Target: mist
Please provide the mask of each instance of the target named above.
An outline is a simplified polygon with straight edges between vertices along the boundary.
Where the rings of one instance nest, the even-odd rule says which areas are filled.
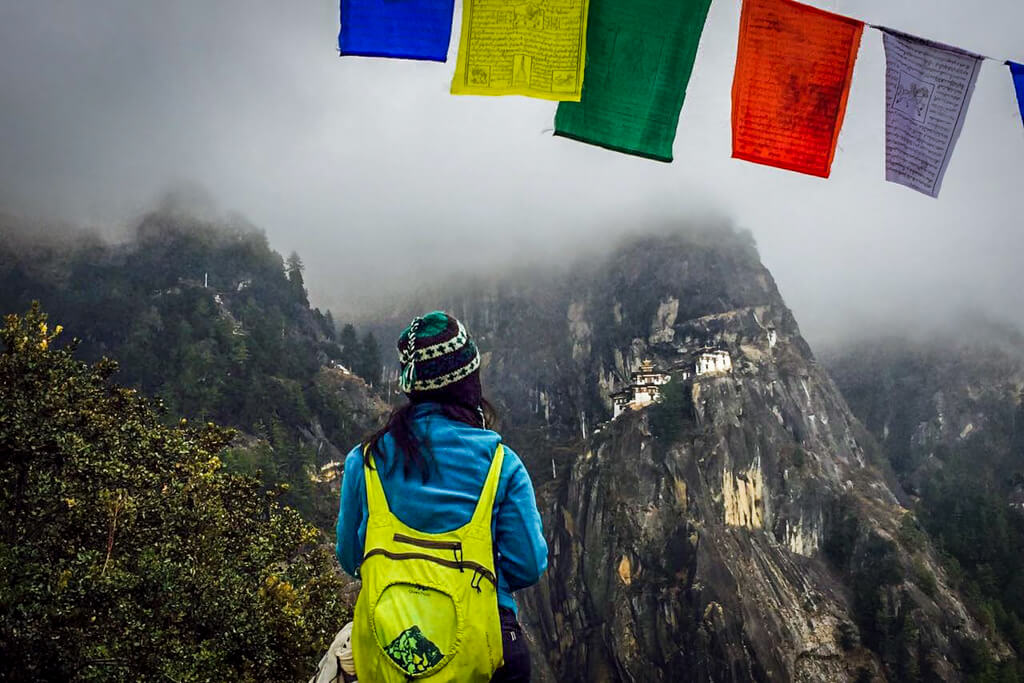
[[[866,31],[830,181],[730,160],[730,93],[740,7],[739,0],[713,2],[669,166],[551,137],[554,105],[528,99],[448,96],[456,40],[448,64],[350,58],[336,55],[337,7],[334,2],[303,3],[98,0],[87,2],[40,0],[0,6],[0,213],[18,216],[39,232],[75,225],[110,236],[125,234],[167,196],[206,217],[239,214],[265,231],[276,250],[301,254],[313,303],[347,316],[369,311],[422,286],[461,273],[488,274],[575,261],[633,232],[706,223],[727,224],[750,232],[811,343],[832,343],[849,335],[919,329],[976,312],[1024,326],[1018,292],[1024,290],[1024,230],[1014,204],[1024,176],[1024,133],[1006,66],[985,62],[964,129],[938,201],[884,182],[884,60],[879,33]],[[1018,44],[1024,5],[1011,0],[967,4],[937,0],[923,13],[918,2],[844,1],[811,4],[999,58],[1024,59]]]

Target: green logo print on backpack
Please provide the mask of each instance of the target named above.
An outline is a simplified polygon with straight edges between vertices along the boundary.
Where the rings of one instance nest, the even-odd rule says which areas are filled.
[[[385,649],[385,653],[402,669],[410,674],[421,674],[440,663],[443,657],[437,646],[423,635],[416,624],[407,629],[401,634]]]
[[[391,512],[371,455],[364,447],[364,470],[369,514],[363,562],[360,569],[362,585],[354,616],[353,649],[358,679],[377,682],[418,680],[431,681],[488,681],[502,662],[502,645],[491,532],[492,512],[504,454],[499,444],[470,522],[454,531],[431,535],[406,526]]]

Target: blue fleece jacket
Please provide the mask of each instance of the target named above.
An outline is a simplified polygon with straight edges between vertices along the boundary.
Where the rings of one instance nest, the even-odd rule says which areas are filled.
[[[441,533],[459,528],[470,520],[489,468],[491,459],[502,437],[492,431],[477,428],[446,418],[438,404],[424,403],[414,409],[414,429],[419,437],[428,439],[434,466],[426,484],[415,467],[407,478],[400,461],[393,468],[394,442],[388,434],[379,441],[387,457],[380,468],[383,487],[392,512],[405,524],[425,533]],[[516,610],[513,592],[536,583],[547,566],[547,548],[530,478],[519,457],[505,445],[505,454],[492,515],[492,534],[497,554],[498,605]],[[361,445],[354,448],[346,457],[337,530],[336,554],[341,565],[349,574],[356,576],[363,556],[368,513]]]

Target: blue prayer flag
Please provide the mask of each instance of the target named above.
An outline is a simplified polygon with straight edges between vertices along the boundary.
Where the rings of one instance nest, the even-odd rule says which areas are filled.
[[[1021,112],[1022,119],[1024,119],[1024,65],[1009,61],[1007,63],[1011,71],[1013,77],[1019,105]]]
[[[342,55],[351,55],[446,61],[453,18],[454,0],[341,0],[341,28],[339,36],[339,47]]]

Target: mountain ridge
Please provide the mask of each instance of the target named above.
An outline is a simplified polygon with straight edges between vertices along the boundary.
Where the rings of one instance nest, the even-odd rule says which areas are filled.
[[[522,593],[522,612],[539,680],[945,680],[987,680],[1014,664],[1012,619],[978,609],[971,583],[962,581],[929,540],[948,541],[917,502],[918,492],[868,411],[862,424],[806,341],[748,233],[698,228],[630,237],[602,256],[588,254],[559,266],[424,285],[413,298],[359,323],[375,337],[390,340],[416,314],[442,307],[464,320],[480,345],[484,388],[503,414],[502,433],[530,467],[551,550],[549,571],[538,586]],[[210,406],[250,432],[249,442],[224,458],[243,473],[273,468],[273,478],[302,482],[292,493],[322,527],[331,526],[339,480],[331,473],[311,484],[318,465],[339,460],[398,397],[394,389],[394,365],[386,362],[373,389],[349,371],[345,349],[361,343],[351,327],[338,334],[331,317],[309,307],[298,257],[281,258],[247,226],[226,227],[159,213],[144,221],[138,241],[112,249],[94,241],[69,254],[43,244],[30,265],[13,249],[0,246],[0,283],[0,304],[40,292],[91,329],[100,353],[122,349],[125,371],[176,384],[171,407]],[[644,361],[670,377],[660,402],[615,416],[614,394],[627,388]],[[205,376],[229,398],[246,396],[233,381],[254,382],[250,403],[221,403]],[[729,362],[701,367],[701,354],[712,351]],[[179,359],[180,365],[149,367],[155,357]]]
[[[321,492],[311,478],[325,462],[336,460],[375,426],[387,407],[357,372],[374,382],[379,374],[379,348],[371,334],[359,338],[350,324],[338,330],[332,314],[310,307],[303,281],[303,264],[295,253],[286,259],[271,249],[265,235],[243,220],[223,221],[199,218],[180,210],[165,209],[142,217],[131,239],[108,243],[92,233],[37,237],[4,224],[0,230],[0,309],[25,311],[33,300],[40,300],[50,315],[82,339],[78,352],[88,361],[111,355],[120,363],[119,381],[163,400],[166,419],[173,423],[182,417],[199,422],[210,420],[236,428],[243,433],[224,459],[235,470],[262,475],[265,485],[288,484],[285,500],[326,529],[333,527],[337,502]]]
[[[466,322],[482,348],[484,385],[505,413],[505,436],[527,462],[537,484],[551,550],[550,569],[540,586],[525,593],[523,614],[548,680],[853,680],[963,680],[968,675],[960,643],[983,640],[987,634],[945,579],[941,564],[927,542],[910,548],[902,539],[916,525],[900,503],[902,492],[877,467],[886,465],[876,441],[858,421],[804,339],[748,235],[715,229],[636,237],[601,259],[589,259],[532,281],[497,279],[412,301],[393,322],[439,304]],[[693,355],[705,346],[729,352],[732,371],[685,380],[681,397],[611,421],[611,394],[625,385],[644,359],[666,373],[692,368]]]

